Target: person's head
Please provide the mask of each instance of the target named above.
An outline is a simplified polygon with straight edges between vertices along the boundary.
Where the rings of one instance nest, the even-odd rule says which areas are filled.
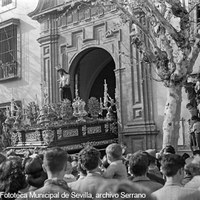
[[[189,170],[192,176],[200,175],[200,156],[198,156],[200,155],[196,156],[189,160],[191,161],[189,162],[185,165],[185,168]]]
[[[182,178],[184,170],[183,170],[185,163],[184,159],[179,155],[175,154],[165,154],[162,156],[161,163],[161,170],[163,174],[167,177],[172,177],[176,175],[180,175],[181,179]]]
[[[186,104],[186,108],[189,109],[193,108],[193,105],[191,103],[187,103],[189,104]]]
[[[127,153],[127,144],[124,142],[123,142],[119,145],[121,145],[122,151],[122,155],[124,155],[124,157]]]
[[[81,163],[82,167],[88,171],[91,171],[97,169],[100,163],[100,152],[95,148],[91,146],[87,146],[79,152],[79,162]]]
[[[190,155],[186,153],[185,152],[182,156],[183,159],[185,160],[191,157],[190,156]]]
[[[62,150],[63,149],[56,147],[58,148],[52,148],[46,151],[44,155],[43,164],[44,171],[46,171],[48,175],[48,178],[53,175],[56,176],[60,176],[60,177],[64,176],[65,172],[67,168],[68,155],[66,151]]]
[[[173,146],[171,145],[166,145],[163,149],[163,154],[175,154],[175,150]]]
[[[189,103],[186,105],[186,107],[189,111],[190,109],[194,108],[193,104]]]
[[[25,175],[24,174],[21,162],[21,160],[17,159],[7,159],[9,160],[4,160],[0,165],[0,191],[3,191],[7,193],[18,193],[18,191],[26,187]]]
[[[109,180],[102,184],[97,191],[96,199],[100,199],[101,200],[105,199],[114,200],[121,200],[126,199],[128,200],[137,198],[138,200],[144,200],[142,199],[148,200],[152,200],[152,198],[148,190],[144,186],[140,185],[128,180]],[[100,194],[107,194],[107,197],[106,197]],[[99,195],[101,197],[98,197],[98,193]],[[108,195],[111,194],[110,196]],[[136,196],[137,194],[137,197]]]
[[[184,167],[185,175],[190,176],[192,176],[191,170],[192,172],[190,165],[188,164],[187,163]]]
[[[194,163],[190,163],[186,165],[185,165],[184,169],[186,173],[190,175],[191,174],[193,176],[200,175],[200,164]]]
[[[132,175],[133,174],[135,176],[141,176],[146,175],[146,171],[147,173],[149,163],[148,156],[147,154],[141,151],[139,151],[135,153],[129,158],[129,169]]]
[[[26,175],[26,180],[29,185],[34,187],[39,188],[43,186],[44,185],[44,181],[47,179],[47,175],[44,171],[42,167],[42,163],[43,163],[40,157],[38,156],[34,157],[29,157],[24,159],[23,163],[24,171]]]
[[[195,122],[199,120],[200,119],[196,116],[192,116],[191,119],[192,122]]]
[[[72,172],[70,173],[76,177],[78,176],[78,168],[77,170],[78,166],[78,161],[76,158],[75,160],[73,156],[72,159],[72,163],[71,161],[72,168]]]
[[[122,159],[122,148],[120,144],[114,143],[109,145],[108,145],[106,149],[106,153],[108,162],[111,162]]]
[[[195,150],[194,152],[193,150],[193,155],[194,157],[199,156],[200,156],[200,150]]]

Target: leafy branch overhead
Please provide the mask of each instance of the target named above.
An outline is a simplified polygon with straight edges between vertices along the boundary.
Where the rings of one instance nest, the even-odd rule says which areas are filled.
[[[122,17],[124,23],[129,22],[132,24],[132,31],[130,35],[132,38],[132,42],[139,50],[143,57],[143,61],[150,63],[156,67],[157,74],[167,87],[172,87],[183,84],[186,80],[188,74],[190,74],[200,51],[200,38],[199,29],[198,25],[195,31],[191,31],[191,25],[190,12],[186,8],[179,0],[112,0],[108,1],[106,0],[102,1],[99,0],[95,2],[104,7],[109,4],[116,5],[121,12],[120,16]],[[145,39],[148,38],[151,45]]]

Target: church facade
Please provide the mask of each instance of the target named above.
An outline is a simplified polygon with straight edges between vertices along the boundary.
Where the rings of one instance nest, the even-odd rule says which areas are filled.
[[[70,88],[73,100],[76,92],[87,103],[90,97],[95,97],[100,101],[104,101],[104,91],[106,83],[109,96],[115,100],[118,123],[118,127],[119,141],[125,143],[128,147],[129,151],[133,152],[140,149],[157,148],[156,138],[159,133],[155,121],[155,96],[153,96],[155,90],[151,77],[151,67],[140,61],[140,54],[131,41],[130,33],[134,27],[128,22],[123,22],[119,12],[115,6],[109,5],[104,8],[93,5],[91,6],[79,3],[72,5],[70,1],[51,1],[46,0],[39,1],[35,10],[28,15],[34,20],[37,20],[40,24],[40,37],[37,39],[40,45],[41,57],[41,74],[43,86],[43,102],[54,103],[61,101],[61,97],[59,91],[59,75],[57,69],[59,67],[64,69],[70,76]],[[45,91],[47,95],[45,100]],[[145,21],[140,22],[145,24]]]

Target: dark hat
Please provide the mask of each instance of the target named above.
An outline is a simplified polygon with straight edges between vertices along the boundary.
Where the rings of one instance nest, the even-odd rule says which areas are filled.
[[[163,154],[167,154],[172,153],[170,154],[175,154],[175,150],[173,146],[171,145],[166,145],[163,149]]]
[[[25,168],[24,170],[27,176],[26,179],[28,184],[35,187],[39,188],[43,186],[44,182],[47,178],[47,174],[43,171],[42,165],[42,161],[39,156],[32,158],[28,158],[25,164]]]
[[[42,160],[38,157],[40,156],[33,158],[28,158],[25,163],[24,166],[25,170],[24,170],[26,174],[33,174],[39,171],[40,171],[44,170],[42,168]]]
[[[147,153],[149,161],[151,162],[155,162],[156,158],[156,150],[154,149],[149,149],[144,152]]]
[[[149,156],[156,158],[156,150],[154,149],[149,149],[144,152],[147,152]]]

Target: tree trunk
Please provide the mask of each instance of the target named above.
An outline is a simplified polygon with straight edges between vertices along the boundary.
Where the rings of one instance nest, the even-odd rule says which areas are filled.
[[[179,133],[180,123],[181,108],[182,96],[182,86],[176,86],[168,88],[168,95],[166,104],[165,108],[163,126],[163,147],[170,144],[171,145],[177,150]]]

